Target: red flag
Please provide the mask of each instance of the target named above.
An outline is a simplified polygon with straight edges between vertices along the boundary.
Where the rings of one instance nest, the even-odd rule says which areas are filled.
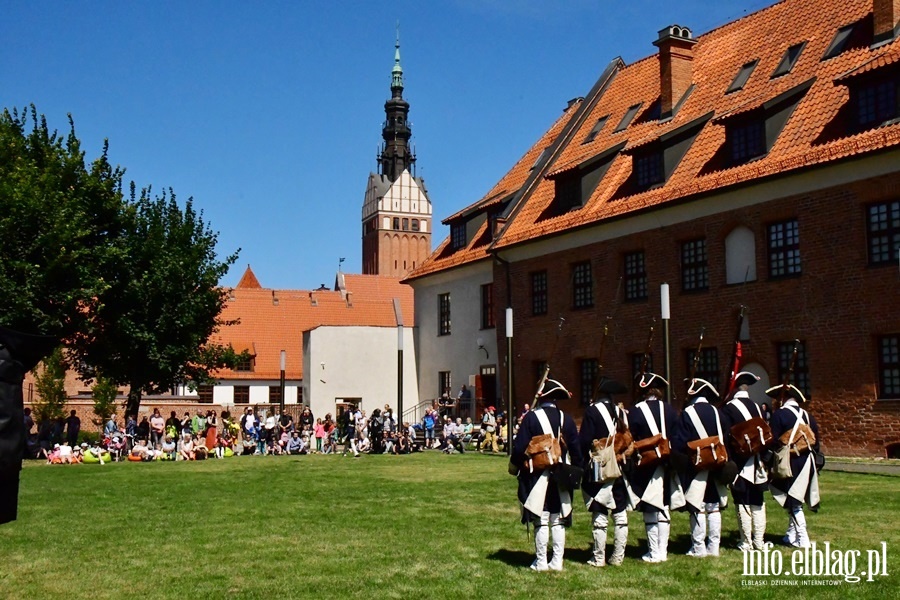
[[[740,371],[740,367],[742,352],[741,342],[739,340],[735,342],[734,358],[733,363],[731,366],[731,374],[728,389],[726,396],[731,394],[734,388],[737,375]]]

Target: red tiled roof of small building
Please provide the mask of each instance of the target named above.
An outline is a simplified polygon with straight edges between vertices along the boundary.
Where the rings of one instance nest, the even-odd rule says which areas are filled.
[[[896,61],[900,41],[872,50],[868,44],[851,45],[834,58],[821,60],[838,29],[854,23],[871,31],[872,0],[786,0],[697,37],[693,51],[692,80],[695,87],[671,121],[661,121],[651,112],[660,95],[659,57],[655,54],[622,68],[550,169],[557,175],[628,139],[632,150],[711,112],[717,116],[748,111],[814,78],[814,82],[802,98],[769,152],[758,160],[727,168],[709,168],[713,157],[725,143],[725,127],[718,118],[707,121],[664,185],[646,191],[632,192],[625,185],[632,173],[632,160],[628,154],[619,153],[584,206],[561,215],[546,218],[546,210],[556,194],[553,180],[542,181],[491,248],[497,249],[677,200],[744,182],[894,146],[900,143],[900,125],[894,124],[851,135],[822,139],[823,131],[849,99],[847,87],[835,83],[835,79],[858,68],[873,69]],[[788,47],[801,42],[807,42],[793,69],[785,75],[771,77]],[[727,89],[743,65],[758,59],[758,65],[742,89],[726,94]],[[641,107],[631,125],[619,133],[612,130],[629,108],[640,103]],[[598,119],[609,114],[608,123],[591,143],[581,143]],[[453,255],[444,257],[443,264],[452,264]]]
[[[262,287],[260,283],[249,265],[235,288],[242,289],[261,289]]]
[[[302,333],[320,326],[356,326],[397,327],[393,299],[399,298],[405,326],[410,326],[414,321],[413,289],[392,277],[345,274],[345,287],[349,297],[341,291],[329,290],[285,290],[234,288],[221,316],[225,321],[239,319],[238,323],[223,328],[211,337],[212,342],[233,346],[236,351],[250,350],[254,357],[253,371],[235,371],[224,369],[215,374],[217,378],[229,380],[277,380],[280,376],[280,350],[286,350],[286,378],[294,380],[303,378]]]

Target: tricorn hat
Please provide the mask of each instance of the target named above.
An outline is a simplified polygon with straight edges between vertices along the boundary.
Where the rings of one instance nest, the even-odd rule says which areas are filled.
[[[735,376],[734,383],[734,387],[739,387],[742,385],[752,385],[759,381],[760,377],[750,372],[746,371],[741,371]]]
[[[644,389],[653,387],[663,389],[669,385],[667,380],[657,374],[651,372],[641,373],[638,384],[640,388]]]
[[[539,397],[542,400],[555,400],[560,399],[562,400],[571,398],[571,393],[559,382],[549,378],[546,382],[545,386]]]
[[[784,396],[788,398],[792,398],[796,400],[800,403],[806,403],[807,399],[799,389],[792,384],[780,384],[766,390],[766,395],[773,398],[780,398],[782,394],[782,390],[784,390]]]
[[[603,377],[598,387],[598,394],[608,395],[623,394],[628,391],[625,385],[615,380],[605,377]]]
[[[711,393],[717,397],[719,397],[719,393],[711,383],[706,380],[699,378],[694,378],[690,380],[690,384],[686,394],[689,396],[698,396]]]

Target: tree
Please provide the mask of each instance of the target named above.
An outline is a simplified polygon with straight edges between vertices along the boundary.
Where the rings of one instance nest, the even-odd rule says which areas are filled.
[[[33,107],[21,112],[4,110],[0,116],[0,324],[27,333],[54,336],[70,345],[89,341],[93,336],[91,316],[95,313],[97,300],[108,287],[108,267],[118,252],[117,241],[122,231],[123,203],[121,183],[124,170],[109,166],[106,144],[101,155],[87,167],[70,115],[68,135],[64,137],[50,131],[45,120]]]
[[[132,183],[127,228],[123,236],[123,252],[116,264],[117,272],[114,280],[100,295],[97,307],[97,335],[95,341],[82,356],[83,361],[117,383],[129,386],[126,414],[137,413],[143,393],[158,393],[188,382],[206,382],[211,370],[234,364],[235,354],[233,350],[209,343],[210,336],[227,323],[219,317],[227,300],[227,290],[218,286],[219,280],[237,258],[237,251],[221,260],[216,255],[217,236],[194,208],[192,198],[180,207],[171,188],[160,196],[154,196],[148,187],[137,197]]]
[[[65,406],[67,397],[65,387],[66,364],[63,355],[63,351],[61,346],[52,352],[42,363],[42,367],[35,377],[35,389],[37,393],[37,399],[33,404],[33,410],[36,421],[40,423],[50,420],[54,421],[65,417]]]
[[[94,422],[102,429],[104,425],[112,416],[116,414],[118,389],[114,381],[108,378],[99,375],[91,389],[94,403],[93,410],[98,419]]]

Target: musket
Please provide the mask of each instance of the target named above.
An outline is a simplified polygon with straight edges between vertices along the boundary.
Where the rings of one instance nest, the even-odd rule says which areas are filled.
[[[732,356],[730,362],[730,376],[727,383],[721,398],[724,402],[727,398],[733,392],[735,380],[740,367],[741,334],[745,318],[745,312],[746,306],[740,305],[739,315],[736,332],[734,338]]]
[[[642,378],[647,372],[650,354],[651,354],[653,337],[654,333],[655,317],[651,323],[647,342],[640,366],[639,378]]]
[[[698,345],[693,358],[689,378],[689,382],[688,384],[690,388],[690,383],[696,376],[697,371],[699,367],[700,360],[703,343],[705,328],[701,326]]]
[[[537,402],[549,377],[550,369],[550,362],[555,356],[559,341],[562,328],[565,321],[564,317],[560,316],[557,331],[556,339],[548,361],[544,365],[541,376],[538,382],[536,392],[534,398],[534,402]]]
[[[603,368],[603,356],[605,344],[609,331],[609,324],[613,317],[607,316],[603,326],[602,334],[600,342],[597,360],[597,371],[590,400],[593,401],[598,397],[601,380],[601,375]]]
[[[787,395],[787,386],[790,385],[796,365],[796,361],[798,356],[800,341],[799,339],[795,339],[792,351],[791,358],[789,362],[789,367],[782,381],[782,385],[778,400],[779,406],[783,406]]]

